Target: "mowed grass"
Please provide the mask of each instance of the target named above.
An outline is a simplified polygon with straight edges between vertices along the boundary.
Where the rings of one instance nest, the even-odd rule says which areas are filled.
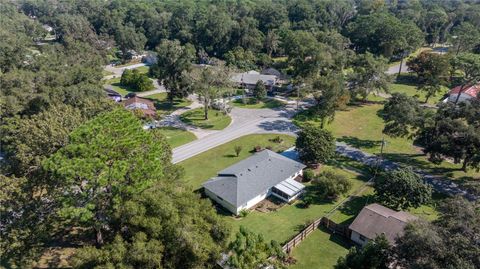
[[[123,96],[124,96],[131,92],[134,92],[135,90],[129,87],[121,85],[120,82],[121,78],[119,77],[103,81],[105,85],[111,85],[113,89],[114,90]]]
[[[222,112],[222,111],[210,109],[208,111],[208,118],[209,119],[205,120],[204,113],[204,108],[197,108],[199,109],[194,109],[181,114],[180,119],[184,122],[191,125],[204,129],[221,130],[227,127],[231,122],[231,118],[227,115]]]
[[[322,229],[317,229],[306,238],[300,245],[293,249],[292,256],[296,259],[296,263],[288,267],[290,269],[329,269],[333,268],[339,258],[346,255],[350,246],[343,238],[337,235],[333,235]]]
[[[159,128],[155,129],[157,130],[165,136],[168,143],[171,147],[172,149],[182,145],[188,143],[197,139],[195,135],[192,133],[185,130],[180,129],[171,127],[161,127],[163,128]]]
[[[480,174],[471,169],[466,173],[460,170],[461,164],[455,164],[445,161],[438,165],[433,164],[427,160],[426,155],[422,153],[421,149],[413,145],[413,141],[405,138],[394,138],[383,135],[382,131],[384,127],[383,119],[380,116],[380,112],[384,105],[374,104],[372,105],[366,105],[350,107],[346,110],[337,113],[334,122],[328,125],[327,129],[331,130],[338,140],[370,153],[376,154],[380,154],[382,137],[384,137],[387,143],[384,149],[384,156],[387,158],[397,162],[423,169],[430,173],[444,176],[456,179],[480,179]]]
[[[418,91],[416,86],[412,85],[405,84],[399,83],[394,83],[390,85],[390,93],[404,93],[408,96],[417,97],[420,102],[425,102],[426,98],[426,92],[424,91]],[[446,87],[442,87],[442,90],[434,96],[431,96],[428,101],[429,104],[435,104],[439,103],[444,95],[448,92],[448,88]]]
[[[280,152],[286,150],[294,145],[295,138],[287,135],[267,134],[257,134],[244,136],[209,150],[179,163],[185,170],[185,174],[184,179],[188,185],[192,186],[195,189],[199,189],[202,183],[214,176],[221,170],[238,162],[252,155],[254,147],[258,145],[262,147],[270,146],[274,152]],[[242,146],[242,150],[237,158],[235,155],[234,147],[238,145]],[[284,141],[282,143],[277,143],[270,141],[278,136]]]
[[[246,100],[241,99],[237,99],[232,102],[233,106],[241,108],[253,109],[272,108],[276,108],[285,105],[285,103],[275,99],[265,98],[264,100],[260,101],[257,102],[254,98],[246,98]]]
[[[167,97],[167,93],[163,92],[155,94],[146,96],[142,97],[145,98],[149,99],[153,101],[156,108],[156,109],[164,114],[167,114],[173,112],[173,111],[178,109],[188,107],[193,102],[187,99],[175,98],[174,98],[173,102],[170,102]]]
[[[334,121],[326,126],[326,129],[330,130],[337,139],[363,151],[374,154],[379,154],[381,149],[381,141],[384,136],[386,143],[384,150],[384,157],[396,162],[416,167],[424,170],[431,174],[440,175],[454,179],[471,180],[480,180],[480,174],[471,169],[466,173],[462,172],[460,164],[455,164],[445,161],[438,165],[433,164],[427,160],[427,156],[421,151],[421,148],[414,146],[412,140],[404,138],[393,138],[383,134],[384,123],[381,117],[382,104],[363,104],[349,107],[346,110],[337,112]],[[319,124],[314,118],[306,112],[297,116],[295,122],[300,125],[306,123]]]

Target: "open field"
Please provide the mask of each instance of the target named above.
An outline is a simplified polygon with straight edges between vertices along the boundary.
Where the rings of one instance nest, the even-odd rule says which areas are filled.
[[[346,110],[337,112],[334,121],[326,126],[336,137],[338,141],[342,141],[352,146],[369,153],[376,154],[380,154],[382,137],[384,137],[387,143],[384,152],[384,156],[390,160],[409,165],[422,169],[431,174],[442,175],[453,179],[470,180],[474,179],[476,180],[480,179],[480,173],[470,170],[466,173],[460,170],[461,165],[444,161],[440,165],[436,165],[428,161],[426,156],[419,147],[413,145],[413,141],[405,138],[392,138],[382,134],[384,123],[381,117],[382,104],[360,104],[355,106],[349,106]],[[296,123],[300,124],[307,122],[314,124],[319,124],[312,116],[307,113],[303,113],[296,117]]]
[[[199,109],[194,109],[187,112],[181,114],[180,119],[184,122],[191,125],[204,129],[221,130],[227,127],[231,123],[231,119],[229,116],[218,110],[208,109],[208,118],[209,119],[205,120],[204,115],[204,108],[197,108]]]

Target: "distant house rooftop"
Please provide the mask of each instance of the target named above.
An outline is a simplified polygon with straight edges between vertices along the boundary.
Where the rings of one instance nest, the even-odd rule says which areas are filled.
[[[476,98],[479,96],[480,92],[480,84],[476,84],[478,85],[467,86],[462,89],[462,93],[470,96]],[[457,86],[450,90],[449,94],[452,95],[458,94],[459,93],[462,86]]]
[[[234,74],[231,78],[231,81],[238,84],[251,86],[255,85],[258,81],[262,81],[266,86],[270,87],[275,85],[277,81],[277,76],[273,75],[267,75],[259,74],[258,72],[254,71],[249,71],[247,72]]]
[[[408,222],[418,219],[417,217],[402,211],[396,211],[375,203],[364,207],[349,227],[351,231],[357,233],[369,240],[375,239],[378,235],[384,234],[390,243],[394,245],[396,237],[403,235],[403,230]]]
[[[141,110],[145,116],[149,116],[152,117],[156,115],[156,111],[153,101],[135,96],[134,97],[127,99],[124,103],[124,107],[131,110],[136,109]]]

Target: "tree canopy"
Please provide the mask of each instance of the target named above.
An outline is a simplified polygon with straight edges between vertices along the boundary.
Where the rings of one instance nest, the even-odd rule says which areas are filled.
[[[383,175],[377,178],[374,185],[376,200],[388,207],[399,210],[401,209],[418,208],[419,206],[427,204],[431,200],[432,190],[431,186],[424,183],[420,175],[416,174],[411,168],[404,168],[387,172]]]

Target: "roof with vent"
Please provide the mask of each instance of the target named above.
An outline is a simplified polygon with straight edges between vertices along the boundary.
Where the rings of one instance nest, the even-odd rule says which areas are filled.
[[[280,183],[305,168],[305,165],[269,150],[264,150],[246,159],[239,162],[219,172],[217,176],[208,181],[203,184],[204,187],[231,204],[237,207],[242,205],[266,191],[272,187]]]

